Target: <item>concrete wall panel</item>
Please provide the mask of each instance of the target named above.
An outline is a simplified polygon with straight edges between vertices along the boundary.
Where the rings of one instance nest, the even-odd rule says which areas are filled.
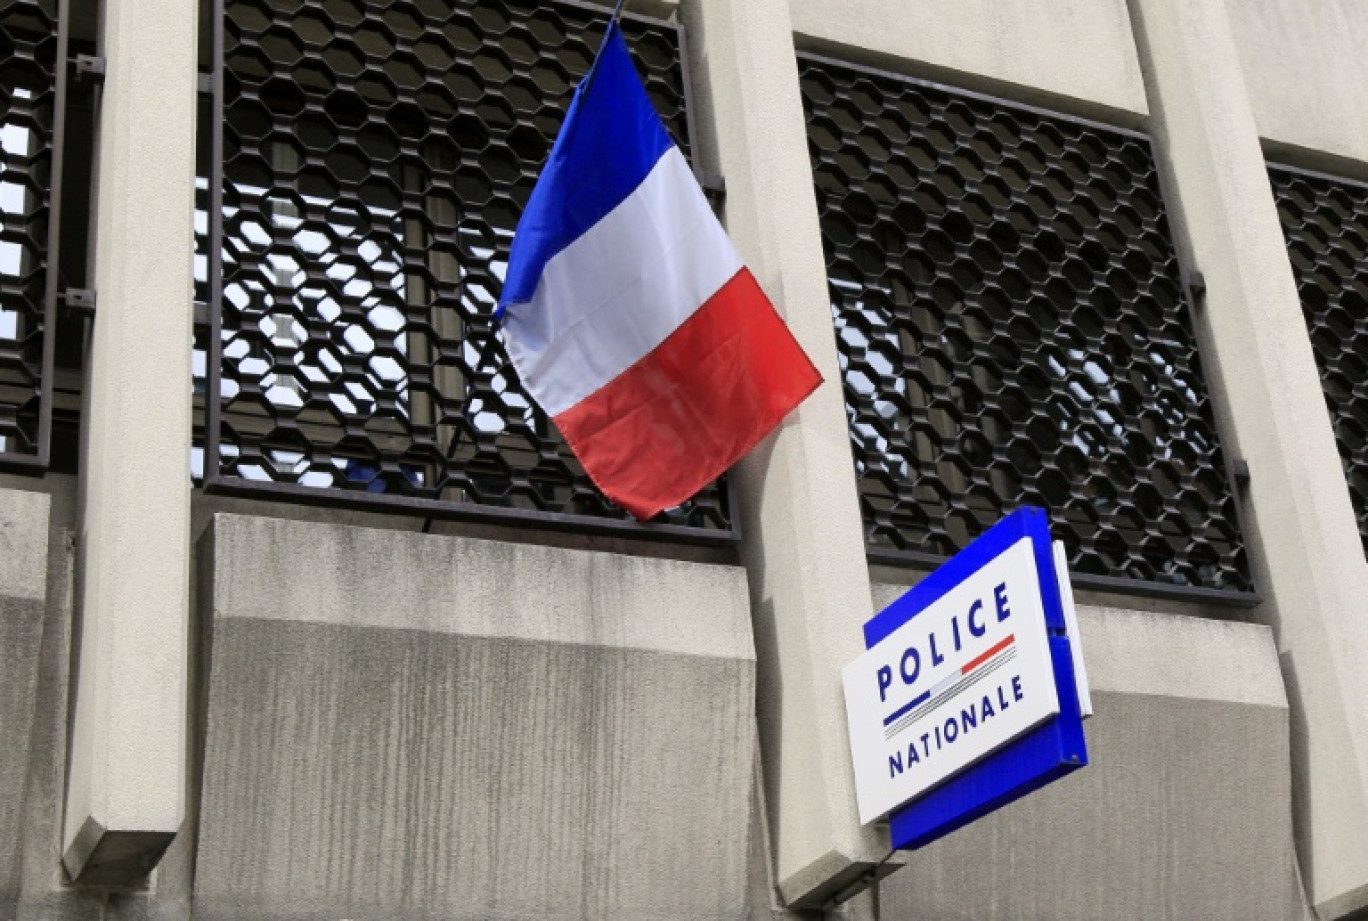
[[[219,515],[213,525],[212,661],[207,676],[207,730],[195,876],[195,918],[382,918],[739,918],[745,916],[754,741],[754,666],[745,578],[740,569],[403,533]]]
[[[1074,111],[1135,124],[1149,112],[1124,0],[965,0],[953,3],[912,0],[791,0],[793,26],[799,46],[846,55],[862,61],[909,68],[921,75],[983,90],[1003,89],[1026,101],[1072,100]]]
[[[1368,18],[1361,0],[1226,0],[1250,101],[1261,137],[1276,144],[1301,149],[1296,157],[1301,165],[1336,168],[1326,156],[1356,159],[1368,170],[1368,54]]]

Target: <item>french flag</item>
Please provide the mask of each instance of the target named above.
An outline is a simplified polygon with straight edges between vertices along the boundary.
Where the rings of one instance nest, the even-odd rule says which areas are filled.
[[[742,262],[649,101],[614,20],[594,64],[578,88],[556,142],[517,227],[498,311],[507,352],[528,392],[554,422],[602,493],[643,521],[686,500],[740,459],[821,383],[820,376]]]

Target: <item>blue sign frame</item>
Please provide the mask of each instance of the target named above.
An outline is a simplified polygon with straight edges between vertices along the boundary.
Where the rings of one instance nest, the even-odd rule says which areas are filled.
[[[1049,638],[1049,648],[1061,712],[889,815],[891,842],[895,849],[917,849],[1088,764],[1088,759],[1074,667],[1045,511],[1028,506],[1009,515],[864,625],[866,647],[870,649],[1024,537],[1031,539]]]

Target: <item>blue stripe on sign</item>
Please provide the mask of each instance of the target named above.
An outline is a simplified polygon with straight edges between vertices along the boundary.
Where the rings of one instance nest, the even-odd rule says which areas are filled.
[[[507,274],[496,315],[500,317],[508,306],[531,301],[547,262],[615,208],[641,184],[663,154],[673,146],[640,81],[616,22],[611,24],[601,52],[577,90],[559,134],[519,223],[512,243]]]
[[[892,713],[883,720],[883,724],[887,726],[901,716],[925,701],[930,698],[932,691],[929,689],[910,702]]]

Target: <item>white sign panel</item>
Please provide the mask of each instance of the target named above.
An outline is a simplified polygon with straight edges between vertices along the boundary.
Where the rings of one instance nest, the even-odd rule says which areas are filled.
[[[842,670],[861,823],[874,821],[972,764],[1059,712],[1044,610],[1030,537],[1022,537]]]

